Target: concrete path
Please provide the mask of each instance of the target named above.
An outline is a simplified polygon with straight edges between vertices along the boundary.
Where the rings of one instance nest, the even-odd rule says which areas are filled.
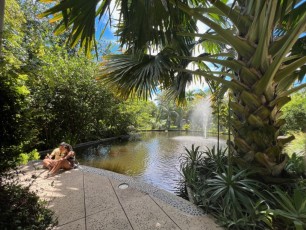
[[[214,222],[212,218],[202,213],[197,207],[185,200],[172,194],[143,183],[137,182],[132,178],[104,170],[81,166],[77,169],[63,172],[54,177],[45,179],[48,170],[42,169],[41,162],[32,162],[21,168],[21,183],[27,184],[31,183],[31,189],[36,192],[40,197],[48,202],[49,206],[55,213],[58,218],[58,226],[54,229],[71,230],[93,230],[97,229],[114,230],[149,230],[153,229],[180,230],[208,230],[221,229]]]

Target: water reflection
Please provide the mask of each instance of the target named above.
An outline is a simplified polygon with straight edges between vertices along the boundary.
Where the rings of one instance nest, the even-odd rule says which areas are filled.
[[[146,132],[141,134],[141,141],[133,141],[120,143],[102,144],[84,149],[77,149],[78,156],[80,163],[85,165],[108,170],[131,176],[140,180],[154,185],[167,191],[174,192],[181,177],[179,170],[179,158],[185,151],[185,147],[190,148],[192,144],[200,146],[200,150],[205,150],[206,146],[210,147],[217,144],[217,140],[215,137],[205,138],[197,134],[187,134],[184,132]],[[224,145],[224,141],[221,141],[221,145]]]

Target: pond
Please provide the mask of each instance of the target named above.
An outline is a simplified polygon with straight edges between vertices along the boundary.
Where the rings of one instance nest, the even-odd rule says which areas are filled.
[[[137,179],[173,193],[177,190],[178,184],[181,178],[179,157],[185,152],[185,146],[190,150],[192,143],[196,146],[201,146],[199,150],[206,150],[205,146],[210,147],[217,144],[217,137],[210,137],[204,138],[202,133],[190,133],[174,131],[164,132],[153,132],[141,132],[139,140],[121,142],[103,143],[85,148],[77,149],[78,159],[81,164],[89,166],[108,170],[131,176]],[[224,145],[225,141],[221,140],[219,145]]]

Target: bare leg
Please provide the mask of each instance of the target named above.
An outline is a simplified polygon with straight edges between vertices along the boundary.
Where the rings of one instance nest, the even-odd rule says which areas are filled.
[[[43,160],[43,166],[49,169],[50,171],[54,165],[55,161],[56,160],[54,160],[47,158]]]
[[[57,160],[59,161],[55,162],[54,166],[50,172],[51,175],[55,175],[60,169],[72,169],[72,167],[69,161],[65,159],[60,159],[62,160]]]

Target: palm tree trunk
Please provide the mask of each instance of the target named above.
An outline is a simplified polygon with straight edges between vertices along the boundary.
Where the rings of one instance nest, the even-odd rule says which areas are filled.
[[[292,137],[280,139],[279,136],[280,128],[283,124],[284,120],[281,117],[280,107],[282,107],[282,103],[286,103],[288,99],[281,101],[275,102],[275,100],[269,100],[263,95],[260,97],[250,90],[249,92],[234,92],[234,100],[229,103],[234,114],[234,118],[231,123],[234,140],[231,150],[234,151],[238,161],[243,159],[242,164],[255,162],[259,163],[261,165],[265,166],[266,170],[262,171],[262,173],[276,176],[281,173],[287,161],[286,155],[281,153],[285,144],[292,139]],[[277,95],[276,91],[273,95]]]
[[[2,44],[3,32],[4,20],[5,4],[5,0],[0,0],[0,58],[2,55]]]
[[[170,116],[168,112],[167,119],[167,124],[166,127],[167,125],[167,130],[170,130]]]

